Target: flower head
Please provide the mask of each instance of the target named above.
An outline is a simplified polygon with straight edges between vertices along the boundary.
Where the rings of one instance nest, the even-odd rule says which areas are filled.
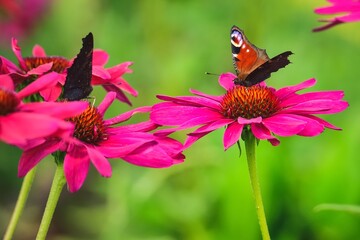
[[[74,59],[69,60],[61,56],[48,56],[43,48],[39,45],[35,45],[32,52],[32,56],[28,57],[23,57],[17,41],[14,37],[12,40],[12,49],[18,61],[19,66],[13,63],[9,60],[3,57],[0,57],[0,74],[7,74],[13,78],[16,86],[29,80],[32,81],[35,76],[41,76],[47,74],[52,71],[59,73],[58,75],[57,84],[51,88],[43,89],[39,94],[47,101],[56,101],[60,96],[62,92],[62,87],[65,82],[67,72],[67,68],[71,66]],[[121,101],[130,105],[132,104],[123,91],[127,92],[133,96],[137,96],[137,91],[130,86],[123,78],[123,74],[132,72],[128,67],[133,63],[129,62],[125,62],[109,68],[104,68],[110,56],[104,51],[96,48],[93,53],[92,80],[91,85],[101,85],[107,91],[112,91],[116,92],[116,98]]]
[[[227,92],[221,96],[211,96],[195,90],[190,91],[197,96],[170,97],[161,95],[157,97],[165,102],[154,105],[150,115],[151,120],[160,125],[177,127],[158,131],[158,135],[166,135],[176,131],[199,126],[194,132],[190,133],[185,143],[185,149],[202,137],[219,128],[226,127],[223,139],[225,150],[236,143],[239,139],[245,126],[249,126],[256,139],[266,139],[274,146],[281,142],[273,135],[286,136],[296,135],[305,136],[315,136],[319,134],[326,128],[338,130],[340,129],[313,114],[330,114],[340,112],[348,107],[348,103],[342,100],[344,95],[342,91],[335,91],[313,92],[300,94],[296,92],[315,85],[315,79],[311,79],[297,85],[283,88],[276,90],[263,84],[246,87],[234,85],[233,80],[236,76],[230,73],[220,75],[219,82]]]
[[[320,14],[334,14],[347,13],[346,15],[332,18],[332,19],[321,20],[319,21],[326,22],[327,22],[327,24],[323,26],[314,29],[313,31],[315,32],[325,30],[332,27],[342,23],[360,21],[360,1],[358,0],[328,0],[332,5],[327,7],[323,7],[315,9],[315,13]]]
[[[116,93],[110,91],[103,101],[97,108],[90,106],[82,113],[75,117],[70,118],[69,121],[75,123],[75,130],[72,138],[62,138],[60,137],[43,139],[40,143],[35,145],[24,152],[20,159],[18,176],[22,177],[40,161],[46,156],[59,150],[65,153],[64,164],[64,170],[69,189],[72,193],[80,189],[88,173],[90,162],[103,177],[111,177],[111,167],[107,158],[121,158],[129,163],[141,166],[158,168],[167,167],[183,161],[184,157],[181,153],[182,148],[182,144],[168,137],[161,137],[155,136],[149,132],[158,126],[150,121],[130,125],[114,126],[116,124],[124,122],[137,113],[148,112],[151,107],[142,107],[122,114],[116,117],[107,120],[103,119],[104,114],[116,97]]]
[[[57,73],[52,73],[41,77],[36,81],[26,87],[18,93],[14,91],[14,85],[12,79],[6,75],[0,75],[0,140],[10,144],[16,145],[23,148],[28,142],[38,138],[59,136],[66,138],[70,136],[74,128],[73,124],[63,120],[80,113],[86,108],[87,104],[83,102],[63,102],[53,103],[47,102],[25,103],[21,100],[26,97],[35,93],[45,88],[53,86],[57,77]]]

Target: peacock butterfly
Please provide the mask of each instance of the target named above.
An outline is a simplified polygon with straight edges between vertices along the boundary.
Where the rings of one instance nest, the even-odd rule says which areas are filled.
[[[93,47],[93,36],[91,31],[86,37],[82,39],[82,48],[77,56],[74,60],[72,65],[67,70],[67,74],[64,86],[63,97],[69,101],[74,101],[79,100],[85,98],[90,94],[93,89],[91,85],[92,71]]]
[[[234,25],[231,29],[231,44],[233,60],[233,64],[236,72],[237,78],[234,79],[234,84],[249,87],[253,85],[257,84],[265,80],[270,77],[271,73],[275,72],[281,68],[283,68],[290,63],[287,57],[293,53],[291,51],[287,51],[280,54],[270,59],[267,54],[265,49],[258,48],[250,42],[248,40],[241,29]]]

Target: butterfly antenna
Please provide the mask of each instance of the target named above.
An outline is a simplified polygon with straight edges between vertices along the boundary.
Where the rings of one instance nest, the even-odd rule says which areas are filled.
[[[220,75],[220,74],[213,73],[207,72],[204,73],[207,75],[221,76]]]

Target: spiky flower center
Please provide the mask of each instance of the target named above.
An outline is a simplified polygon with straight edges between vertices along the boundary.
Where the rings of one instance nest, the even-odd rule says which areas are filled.
[[[103,141],[107,139],[106,128],[103,121],[103,116],[98,112],[97,108],[89,106],[83,113],[75,117],[68,119],[75,124],[74,137],[84,142],[96,145]]]
[[[26,57],[28,58],[24,58],[26,67],[27,67],[27,71],[37,67],[43,64],[49,63],[52,62],[53,64],[51,69],[50,70],[50,71],[54,71],[60,73],[64,72],[65,69],[69,67],[69,62],[67,59],[60,57]]]
[[[266,87],[257,85],[249,87],[240,86],[236,85],[236,86],[229,90],[227,92],[224,96],[221,103],[221,112],[225,117],[235,119],[239,117],[243,118],[248,119],[259,117],[265,118],[271,116],[276,112],[280,110],[280,101],[271,88]]]
[[[19,105],[20,101],[15,95],[15,94],[10,91],[0,88],[0,116],[4,116],[15,111],[16,107]]]

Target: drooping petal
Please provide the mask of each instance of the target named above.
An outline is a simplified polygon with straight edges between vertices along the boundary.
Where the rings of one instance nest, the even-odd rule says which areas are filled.
[[[14,53],[18,60],[20,66],[23,70],[27,70],[27,68],[24,60],[21,53],[21,48],[19,47],[17,39],[13,38],[12,39],[12,49]]]
[[[102,50],[98,49],[94,49],[93,54],[93,65],[97,66],[95,65],[103,66],[107,63],[109,58],[109,54],[106,52]]]
[[[276,146],[280,144],[280,142],[276,137],[272,136],[270,131],[264,125],[260,123],[255,123],[251,124],[251,130],[254,135],[257,139],[265,139],[269,141],[273,146]]]
[[[67,153],[64,160],[64,171],[65,177],[67,181],[69,192],[75,192],[79,190],[83,184],[85,180],[88,173],[90,161],[89,156],[84,146],[78,145],[70,144],[67,149]]]
[[[233,145],[240,139],[241,135],[244,125],[237,122],[235,122],[230,124],[229,124],[225,131],[223,141],[225,151],[226,150]]]
[[[223,96],[217,96],[206,94],[194,89],[190,89],[190,92],[196,95],[212,100],[213,101],[207,102],[203,102],[206,103],[204,104],[209,103],[215,107],[213,108],[216,108],[223,98]],[[199,103],[199,101],[196,102]],[[203,106],[208,106],[206,105],[205,105]]]
[[[45,157],[57,151],[62,143],[57,140],[53,139],[51,140],[45,141],[44,143],[31,148],[32,149],[26,150],[24,151],[21,156],[19,161],[18,170],[18,177],[23,177],[36,165]]]
[[[130,100],[128,98],[123,92],[123,91],[114,85],[112,84],[105,85],[107,84],[105,84],[101,86],[108,92],[115,92],[116,94],[116,99],[129,105],[130,106],[132,106],[132,104]]]
[[[112,171],[111,166],[109,162],[104,156],[104,155],[95,148],[89,147],[91,146],[86,146],[87,152],[89,156],[90,160],[93,164],[99,173],[104,177],[111,177]]]

